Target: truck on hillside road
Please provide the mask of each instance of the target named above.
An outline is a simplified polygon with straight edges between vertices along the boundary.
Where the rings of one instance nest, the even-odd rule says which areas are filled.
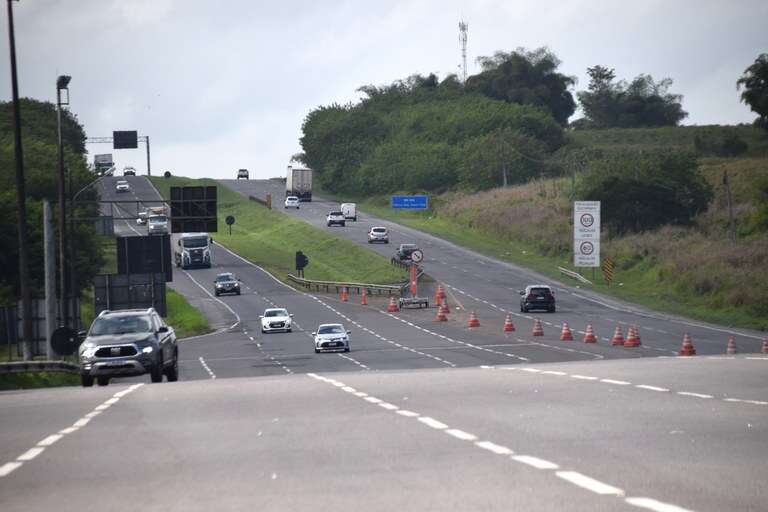
[[[312,185],[313,173],[312,169],[296,168],[290,165],[287,167],[286,184],[286,197],[290,196],[294,196],[298,197],[300,201],[307,202],[311,202],[312,198]]]

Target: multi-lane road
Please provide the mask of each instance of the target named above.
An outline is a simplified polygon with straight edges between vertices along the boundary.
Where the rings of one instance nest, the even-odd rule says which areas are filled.
[[[149,384],[149,378],[121,379],[108,387],[41,390],[0,394],[0,510],[133,510],[317,510],[625,510],[766,510],[768,443],[768,358],[759,354],[760,334],[665,315],[582,291],[404,227],[365,216],[344,228],[325,228],[324,216],[334,204],[317,200],[288,213],[367,246],[364,233],[372,224],[389,226],[395,243],[417,243],[426,251],[425,271],[447,286],[455,309],[450,322],[434,323],[434,309],[387,314],[380,300],[364,306],[323,294],[310,294],[292,289],[217,243],[214,268],[174,272],[173,287],[208,316],[216,332],[180,342],[180,383]],[[343,322],[352,332],[350,354],[314,354],[309,333],[320,322]],[[557,287],[558,313],[533,315],[519,313],[517,289],[542,280]],[[261,335],[258,314],[276,304],[296,314],[293,333]],[[102,180],[101,198],[150,201],[159,197],[144,177],[128,178],[133,191],[115,195],[113,178]],[[606,341],[616,325],[638,324],[644,348],[612,348]],[[214,275],[231,270],[243,280],[243,296],[212,297]],[[224,181],[225,185],[247,194],[283,198],[279,184],[266,181]],[[563,320],[580,332],[589,321],[600,339],[596,345],[558,341]],[[683,332],[690,332],[700,355],[692,358],[674,357]],[[142,235],[145,229],[131,221],[116,222],[118,236]],[[460,319],[476,309],[483,325],[471,332]],[[723,356],[728,335],[736,336],[742,355]],[[505,314],[512,312],[517,331],[505,336],[500,331]],[[531,336],[533,317],[544,320],[544,337]],[[393,246],[371,247],[388,257]]]

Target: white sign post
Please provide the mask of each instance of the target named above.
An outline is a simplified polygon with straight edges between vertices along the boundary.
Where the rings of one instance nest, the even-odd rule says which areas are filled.
[[[600,201],[574,201],[574,267],[600,267]]]

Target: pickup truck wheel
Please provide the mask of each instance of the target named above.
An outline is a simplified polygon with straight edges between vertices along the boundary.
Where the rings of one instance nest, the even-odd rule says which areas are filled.
[[[109,383],[109,377],[104,376],[101,376],[97,377],[97,382],[99,386],[107,386]]]
[[[155,366],[151,367],[150,371],[151,383],[157,383],[162,382],[163,372],[163,363],[161,358],[160,360]]]
[[[318,354],[320,353],[320,350],[316,348],[315,349],[315,353]]]
[[[346,348],[345,346],[344,352],[346,353],[350,352],[350,348],[348,345]]]
[[[174,382],[178,381],[179,372],[178,371],[178,353],[176,353],[174,357],[173,363],[171,367],[167,368],[165,373],[167,378],[168,382]]]
[[[88,375],[81,375],[81,383],[83,387],[92,387],[94,383],[94,379],[92,376]]]

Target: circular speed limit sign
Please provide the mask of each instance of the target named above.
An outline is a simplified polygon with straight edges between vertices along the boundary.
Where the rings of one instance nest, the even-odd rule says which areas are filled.
[[[594,245],[591,243],[593,242],[585,241],[580,244],[580,250],[581,254],[586,255],[591,255],[594,251]]]
[[[586,213],[582,215],[580,219],[580,223],[585,227],[591,227],[594,223],[594,218],[592,214]]]
[[[422,262],[423,258],[423,254],[421,250],[416,250],[411,253],[411,260],[416,263]]]

